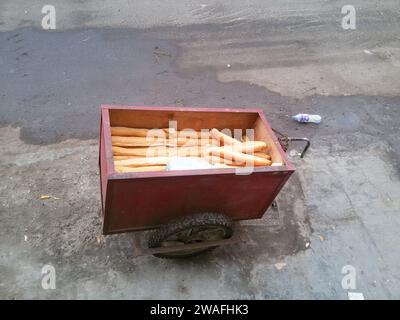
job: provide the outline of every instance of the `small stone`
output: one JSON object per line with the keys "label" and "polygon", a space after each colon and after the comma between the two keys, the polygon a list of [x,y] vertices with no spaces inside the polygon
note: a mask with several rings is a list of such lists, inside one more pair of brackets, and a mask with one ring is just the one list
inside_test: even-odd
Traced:
{"label": "small stone", "polygon": [[278,263],[277,263],[273,266],[275,266],[277,270],[280,270],[284,268],[287,264],[284,262],[280,262]]}

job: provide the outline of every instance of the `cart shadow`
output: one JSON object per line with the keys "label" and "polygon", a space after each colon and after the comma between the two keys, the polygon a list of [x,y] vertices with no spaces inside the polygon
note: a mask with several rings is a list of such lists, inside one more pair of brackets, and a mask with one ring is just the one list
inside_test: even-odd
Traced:
{"label": "cart shadow", "polygon": [[236,247],[243,254],[251,256],[262,256],[273,259],[274,258],[289,255],[293,255],[300,251],[305,250],[309,241],[312,231],[304,195],[300,180],[295,172],[276,198],[276,207],[271,206],[266,212],[262,219],[241,222],[246,241]]}
{"label": "cart shadow", "polygon": [[[276,204],[268,209],[262,219],[248,220],[244,220],[236,223],[235,232],[239,233],[237,242],[225,245],[214,250],[193,257],[182,259],[168,259],[176,264],[181,265],[202,262],[231,259],[236,256],[241,258],[250,257],[262,257],[267,260],[289,255],[293,255],[300,251],[305,250],[309,241],[312,231],[305,204],[303,191],[299,179],[294,173],[276,199]],[[132,233],[127,235],[134,248],[129,255],[133,258],[140,259],[148,256],[145,251],[146,241],[150,231],[139,234]]]}

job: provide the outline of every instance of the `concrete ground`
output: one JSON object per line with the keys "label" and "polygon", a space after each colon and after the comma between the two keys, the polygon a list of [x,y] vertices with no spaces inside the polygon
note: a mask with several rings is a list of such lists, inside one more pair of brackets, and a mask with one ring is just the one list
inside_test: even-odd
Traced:
{"label": "concrete ground", "polygon": [[[353,1],[357,16],[357,30],[342,30],[341,3],[318,0],[304,1],[211,1],[137,1],[51,1],[56,8],[57,30],[41,30],[42,1],[6,0],[0,3],[0,175],[0,299],[162,298],[167,299],[217,298],[238,299],[348,299],[348,291],[363,293],[366,299],[400,299],[400,148],[399,144],[400,102],[400,6],[398,1]],[[272,209],[261,221],[243,222],[248,243],[221,248],[203,256],[184,261],[163,260],[152,257],[134,257],[131,234],[101,236],[98,148],[99,106],[103,104],[262,107],[273,127],[290,135],[309,137],[313,145],[303,160],[297,156],[300,146],[292,145],[289,154],[297,170],[278,197],[278,210]],[[54,265],[56,273],[56,290],[43,290],[42,285],[42,267],[47,264]],[[323,123],[302,125],[291,121],[289,116],[299,112],[315,113],[323,116]],[[342,268],[348,264],[356,271],[355,288],[342,287]],[[153,52],[156,46],[170,53],[157,60]]]}

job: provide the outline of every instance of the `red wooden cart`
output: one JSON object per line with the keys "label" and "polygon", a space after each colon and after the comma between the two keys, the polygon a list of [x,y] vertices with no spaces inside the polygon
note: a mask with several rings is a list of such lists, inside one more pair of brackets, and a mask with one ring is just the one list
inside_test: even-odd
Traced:
{"label": "red wooden cart", "polygon": [[[234,238],[232,221],[261,218],[295,169],[287,157],[261,109],[194,108],[180,107],[141,107],[102,105],[101,110],[100,151],[99,159],[101,178],[103,233],[108,234],[154,229],[148,241],[149,248],[146,252],[161,257],[187,257],[230,242]],[[217,128],[218,129],[254,129],[254,140],[264,140],[271,148],[271,154],[273,162],[281,162],[283,166],[255,167],[251,174],[239,174],[232,168],[151,172],[117,173],[114,169],[110,126],[117,126],[143,128],[168,128],[169,120],[177,121],[178,130],[189,128],[196,130]]]}

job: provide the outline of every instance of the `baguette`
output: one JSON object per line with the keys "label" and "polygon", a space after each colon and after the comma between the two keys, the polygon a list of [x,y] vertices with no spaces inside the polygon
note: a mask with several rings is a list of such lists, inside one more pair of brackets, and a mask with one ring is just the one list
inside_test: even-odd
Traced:
{"label": "baguette", "polygon": [[263,158],[247,154],[244,154],[235,150],[231,148],[221,147],[211,147],[210,150],[211,154],[214,155],[222,157],[227,160],[231,160],[237,163],[242,164],[248,166],[248,165],[261,166],[270,166],[272,162],[270,160]]}
{"label": "baguette", "polygon": [[233,165],[237,165],[231,160],[222,158],[218,156],[214,155],[207,155],[204,157],[209,163],[214,164],[220,164]]}
{"label": "baguette", "polygon": [[213,139],[205,138],[207,139],[185,138],[175,138],[167,139],[161,138],[157,136],[152,137],[152,136],[147,137],[117,136],[112,136],[111,138],[113,146],[128,147],[135,147],[158,146],[189,146],[206,145],[210,145],[214,144]]}
{"label": "baguette", "polygon": [[267,149],[267,145],[265,142],[261,141],[247,141],[249,142],[245,142],[240,145],[239,144],[237,145],[232,146],[232,148],[236,151],[246,153],[252,153],[262,151]]}
{"label": "baguette", "polygon": [[111,135],[116,136],[127,136],[146,137],[148,134],[148,129],[131,128],[125,127],[111,127]]}
{"label": "baguette", "polygon": [[167,165],[170,158],[166,157],[144,157],[142,158],[135,158],[123,160],[118,160],[114,161],[114,165],[117,166],[138,167]]}
{"label": "baguette", "polygon": [[189,146],[200,146],[213,145],[217,145],[217,141],[211,138],[204,138],[206,139],[200,138],[201,139],[186,137],[180,137],[176,138],[171,138],[168,140],[168,144],[173,145],[184,146],[188,147]]}
{"label": "baguette", "polygon": [[157,137],[136,137],[128,136],[130,137],[124,136],[112,136],[111,138],[113,147],[114,146],[136,147],[155,146],[161,146],[166,145],[166,139]]}
{"label": "baguette", "polygon": [[133,157],[137,156],[144,157],[152,157],[159,156],[163,157],[172,156],[183,156],[181,157],[190,156],[201,156],[206,153],[206,147],[191,146],[193,147],[169,147],[165,146],[153,147],[128,148],[113,146],[112,149],[114,156],[128,156]]}
{"label": "baguette", "polygon": [[212,136],[217,140],[223,145],[240,145],[241,143],[240,141],[229,136],[219,131],[218,129],[214,128],[211,131]]}
{"label": "baguette", "polygon": [[229,145],[230,146],[236,151],[242,152],[245,153],[251,153],[264,150],[268,148],[266,143],[263,141],[250,141],[248,137],[247,136],[243,136],[242,138],[244,142],[243,143],[236,139],[232,138],[216,129],[212,129],[211,133],[212,133],[213,137],[219,141],[225,146]]}
{"label": "baguette", "polygon": [[127,148],[115,146],[113,146],[112,149],[114,156],[138,156],[145,157],[148,155],[156,156],[154,155],[163,156],[168,156],[168,149],[166,146],[152,147]]}
{"label": "baguette", "polygon": [[169,156],[189,157],[201,157],[207,153],[205,147],[197,146],[194,146],[190,147],[186,147],[170,148],[170,151]]}
{"label": "baguette", "polygon": [[135,167],[117,166],[115,167],[115,171],[119,173],[132,172],[139,172],[158,171],[164,171],[166,170],[166,166],[151,166]]}
{"label": "baguette", "polygon": [[251,141],[253,142],[249,142],[243,143],[239,145],[230,146],[216,147],[212,147],[212,148],[216,153],[218,150],[222,153],[224,149],[225,150],[230,150],[242,153],[252,154],[256,152],[258,153],[261,151],[266,149],[267,147],[266,143],[261,141]]}
{"label": "baguette", "polygon": [[191,129],[177,130],[173,129],[175,128],[163,128],[165,129],[161,129],[169,136],[167,137],[176,137],[185,138],[187,137],[199,139],[212,138],[212,136],[209,130],[208,129],[203,131],[196,131]]}
{"label": "baguette", "polygon": [[254,155],[258,157],[264,158],[268,160],[271,160],[271,156],[267,154],[260,152],[255,152]]}
{"label": "baguette", "polygon": [[207,130],[208,131],[196,131],[192,130],[188,129],[190,130],[184,130],[176,131],[175,133],[177,137],[182,138],[186,138],[205,139],[211,139],[212,137],[211,133]]}
{"label": "baguette", "polygon": [[138,157],[140,156],[118,156],[114,155],[113,158],[115,160],[124,160]]}

